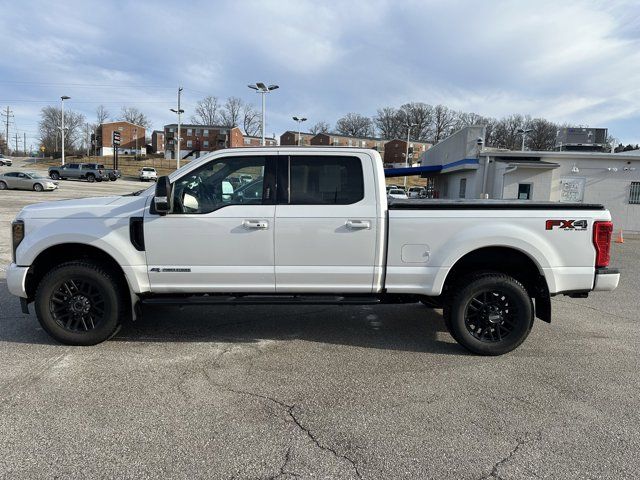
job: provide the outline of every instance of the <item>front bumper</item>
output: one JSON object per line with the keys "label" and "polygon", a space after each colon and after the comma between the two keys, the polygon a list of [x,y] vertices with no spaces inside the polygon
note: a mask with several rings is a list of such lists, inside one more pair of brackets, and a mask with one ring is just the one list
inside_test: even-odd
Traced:
{"label": "front bumper", "polygon": [[26,287],[26,280],[29,267],[18,266],[14,263],[11,263],[7,270],[6,275],[7,286],[10,293],[18,297],[27,298]]}
{"label": "front bumper", "polygon": [[593,291],[611,291],[617,288],[619,281],[620,277],[620,273],[617,269],[607,268],[601,268],[596,270],[594,286]]}

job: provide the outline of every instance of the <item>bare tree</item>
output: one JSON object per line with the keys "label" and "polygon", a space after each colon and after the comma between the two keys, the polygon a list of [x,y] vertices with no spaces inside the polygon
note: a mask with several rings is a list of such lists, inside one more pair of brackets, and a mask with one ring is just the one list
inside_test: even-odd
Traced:
{"label": "bare tree", "polygon": [[315,135],[315,134],[324,133],[328,133],[330,130],[330,126],[327,122],[323,121],[317,121],[309,130],[309,132]]}
{"label": "bare tree", "polygon": [[226,127],[231,128],[239,126],[242,114],[243,102],[240,98],[236,97],[229,97],[226,101],[220,113],[220,117],[222,125]]}
{"label": "bare tree", "polygon": [[220,107],[218,98],[214,96],[208,96],[198,101],[195,108],[195,114],[191,116],[192,123],[200,125],[208,125],[210,126],[217,125],[219,121],[219,113]]}
{"label": "bare tree", "polygon": [[554,150],[558,127],[557,125],[543,118],[536,118],[526,123],[526,128],[531,130],[527,137],[526,143],[529,149],[534,150]]}
{"label": "bare tree", "polygon": [[356,113],[349,113],[336,122],[336,131],[344,135],[359,137],[364,137],[373,136],[374,132],[374,128],[373,121],[369,118]]}
{"label": "bare tree", "polygon": [[[41,109],[41,119],[39,123],[39,135],[41,144],[44,145],[46,150],[51,152],[58,151],[61,147],[61,109],[53,106],[48,106]],[[68,110],[65,110],[65,149],[72,151],[82,142],[83,130],[86,124],[85,117],[81,113]]]}
{"label": "bare tree", "polygon": [[147,129],[151,127],[151,123],[147,117],[140,110],[135,107],[122,107],[120,116],[119,120],[129,122],[143,127]]}
{"label": "bare tree", "polygon": [[408,124],[413,125],[411,129],[411,138],[415,140],[426,141],[430,140],[433,136],[434,107],[430,105],[420,102],[414,102],[405,104],[400,107],[400,112],[402,119],[402,129],[403,139],[406,134]]}
{"label": "bare tree", "polygon": [[399,111],[393,107],[384,107],[377,110],[377,113],[373,120],[376,128],[379,134],[382,138],[390,140],[401,136],[401,128],[402,120]]}
{"label": "bare tree", "polygon": [[98,125],[103,124],[110,116],[110,114],[104,105],[99,105],[96,110],[96,122]]}
{"label": "bare tree", "polygon": [[261,116],[259,112],[253,108],[252,104],[244,104],[242,109],[243,123],[243,129],[245,133],[250,136],[255,136],[261,129]]}
{"label": "bare tree", "polygon": [[445,138],[450,134],[455,121],[455,112],[444,105],[438,105],[433,109],[432,138],[434,144]]}
{"label": "bare tree", "polygon": [[521,136],[517,133],[518,129],[525,127],[526,119],[522,114],[512,114],[497,121],[493,130],[490,146],[515,150],[519,150],[521,143]]}

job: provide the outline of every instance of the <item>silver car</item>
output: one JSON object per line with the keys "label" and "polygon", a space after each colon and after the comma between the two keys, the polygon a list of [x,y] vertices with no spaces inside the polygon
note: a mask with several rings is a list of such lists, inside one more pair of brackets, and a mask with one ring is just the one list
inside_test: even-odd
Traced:
{"label": "silver car", "polygon": [[46,190],[54,190],[58,188],[58,182],[32,172],[7,172],[9,173],[0,174],[0,190],[11,189],[31,190],[39,192]]}

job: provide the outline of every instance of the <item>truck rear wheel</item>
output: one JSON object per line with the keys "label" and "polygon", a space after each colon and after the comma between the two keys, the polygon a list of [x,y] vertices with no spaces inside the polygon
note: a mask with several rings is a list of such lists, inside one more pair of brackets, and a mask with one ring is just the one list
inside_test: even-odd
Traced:
{"label": "truck rear wheel", "polygon": [[511,276],[498,273],[484,273],[469,277],[458,284],[450,301],[445,306],[444,317],[447,328],[456,341],[471,352],[482,355],[500,355],[510,352],[522,344],[529,334],[533,325],[534,311],[532,300],[523,285]]}
{"label": "truck rear wheel", "polygon": [[123,304],[123,293],[119,287],[120,282],[99,264],[75,261],[62,264],[48,272],[39,283],[35,296],[35,308],[38,319],[43,329],[59,342],[69,345],[94,345],[110,338],[119,330]]}
{"label": "truck rear wheel", "polygon": [[60,178],[60,176],[58,172],[54,171],[53,170],[50,174],[50,178],[54,180],[59,180]]}

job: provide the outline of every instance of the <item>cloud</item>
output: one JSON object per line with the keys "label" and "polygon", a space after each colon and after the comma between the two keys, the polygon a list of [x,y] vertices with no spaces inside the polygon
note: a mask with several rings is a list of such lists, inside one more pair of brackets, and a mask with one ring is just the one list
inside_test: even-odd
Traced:
{"label": "cloud", "polygon": [[[10,104],[16,113],[16,122],[36,128],[39,108],[65,94],[72,97],[68,107],[83,111],[91,121],[98,101],[104,103],[115,114],[122,105],[135,105],[150,116],[156,128],[175,120],[168,109],[174,105],[177,85],[185,86],[184,107],[188,112],[203,95],[239,96],[258,106],[258,98],[245,85],[259,80],[282,86],[268,98],[268,133],[294,128],[291,115],[307,115],[310,124],[323,119],[331,123],[350,110],[373,116],[377,108],[416,100],[497,117],[518,112],[562,122],[610,127],[623,142],[640,142],[640,68],[640,5],[634,1],[585,0],[567,3],[548,0],[533,2],[447,0],[320,2],[288,0],[275,1],[145,2],[108,1],[99,3],[69,0],[63,9],[53,9],[44,1],[5,2],[0,23],[0,43],[6,46],[0,59],[0,100],[24,100]],[[108,86],[81,87],[78,83]]]}

